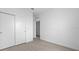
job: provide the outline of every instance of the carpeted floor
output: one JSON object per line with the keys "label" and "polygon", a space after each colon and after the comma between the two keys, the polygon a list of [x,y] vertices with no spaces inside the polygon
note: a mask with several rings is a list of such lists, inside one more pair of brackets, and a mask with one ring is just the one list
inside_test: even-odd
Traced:
{"label": "carpeted floor", "polygon": [[27,43],[25,43],[15,46],[4,49],[1,51],[75,51],[72,49],[61,46],[51,43],[41,40],[38,38],[36,39],[34,39],[34,41]]}

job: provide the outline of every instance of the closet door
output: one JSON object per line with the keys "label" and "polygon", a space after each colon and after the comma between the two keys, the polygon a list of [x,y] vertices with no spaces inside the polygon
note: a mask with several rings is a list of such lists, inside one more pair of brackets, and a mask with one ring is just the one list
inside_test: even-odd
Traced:
{"label": "closet door", "polygon": [[25,43],[25,21],[26,19],[21,16],[17,16],[16,19],[17,19],[16,22],[16,45],[20,44]]}
{"label": "closet door", "polygon": [[6,13],[0,13],[0,49],[3,49],[14,45],[15,44],[14,37],[14,16],[11,15]]}

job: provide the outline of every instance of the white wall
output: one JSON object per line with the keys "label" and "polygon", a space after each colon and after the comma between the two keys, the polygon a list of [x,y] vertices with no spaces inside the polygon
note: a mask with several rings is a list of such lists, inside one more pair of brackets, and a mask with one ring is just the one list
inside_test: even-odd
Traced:
{"label": "white wall", "polygon": [[52,8],[54,9],[49,9],[47,12],[40,14],[40,36],[42,37],[39,37],[43,40],[44,40],[54,43],[64,46],[75,49],[79,50],[79,9],[77,8],[73,9],[75,8],[69,8],[68,9],[66,8],[61,9],[63,8],[57,8],[59,9],[56,8]]}
{"label": "white wall", "polygon": [[[33,40],[33,16],[32,13],[28,11],[28,9],[27,8],[0,8],[0,12],[6,12],[7,13],[15,14],[16,15],[15,20],[16,20],[16,26],[15,29],[16,29],[16,33],[15,34],[16,34],[16,44],[20,44],[25,42],[28,42]],[[26,31],[26,34],[25,33],[23,34],[22,31],[24,32],[24,31]],[[20,29],[19,26],[22,26],[22,28]],[[25,28],[25,26],[26,26],[26,30],[24,28]],[[27,38],[25,39],[25,37]],[[22,23],[25,23],[25,24]],[[23,36],[26,35],[26,36]],[[25,25],[26,24],[26,25]],[[24,26],[23,26],[24,25]],[[23,38],[24,37],[24,38]],[[23,38],[23,39],[22,38]]]}
{"label": "white wall", "polygon": [[34,18],[33,23],[33,38],[36,38],[36,20]]}

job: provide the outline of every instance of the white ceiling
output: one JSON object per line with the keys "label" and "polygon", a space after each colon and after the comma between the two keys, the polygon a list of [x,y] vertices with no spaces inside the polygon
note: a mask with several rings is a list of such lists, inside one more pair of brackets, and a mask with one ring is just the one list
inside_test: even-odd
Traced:
{"label": "white ceiling", "polygon": [[34,8],[34,9],[33,11],[31,7],[30,10],[29,8],[30,12],[34,12],[34,14],[38,15],[39,14],[43,14],[41,13],[47,12],[47,10],[51,9],[49,8]]}
{"label": "white ceiling", "polygon": [[[34,8],[34,15],[38,18],[40,17],[38,16],[45,12],[48,12],[46,11],[50,8]],[[41,19],[36,19],[36,21],[39,21]]]}
{"label": "white ceiling", "polygon": [[33,12],[34,12],[34,16],[37,18],[36,21],[39,21],[41,19],[38,19],[40,17],[38,16],[45,12],[46,12],[51,8],[34,8],[34,10],[30,8],[30,11]]}
{"label": "white ceiling", "polygon": [[34,11],[35,14],[40,14],[45,12],[50,9],[48,8],[35,8]]}

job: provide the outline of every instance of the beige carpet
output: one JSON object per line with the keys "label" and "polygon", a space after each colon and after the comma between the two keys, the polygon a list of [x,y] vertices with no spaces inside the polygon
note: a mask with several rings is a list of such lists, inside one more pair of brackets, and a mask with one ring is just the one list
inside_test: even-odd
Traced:
{"label": "beige carpet", "polygon": [[24,43],[19,45],[7,48],[1,51],[75,51],[72,49],[61,46],[51,43],[41,40],[38,38],[36,39],[34,39],[34,41],[28,43]]}

